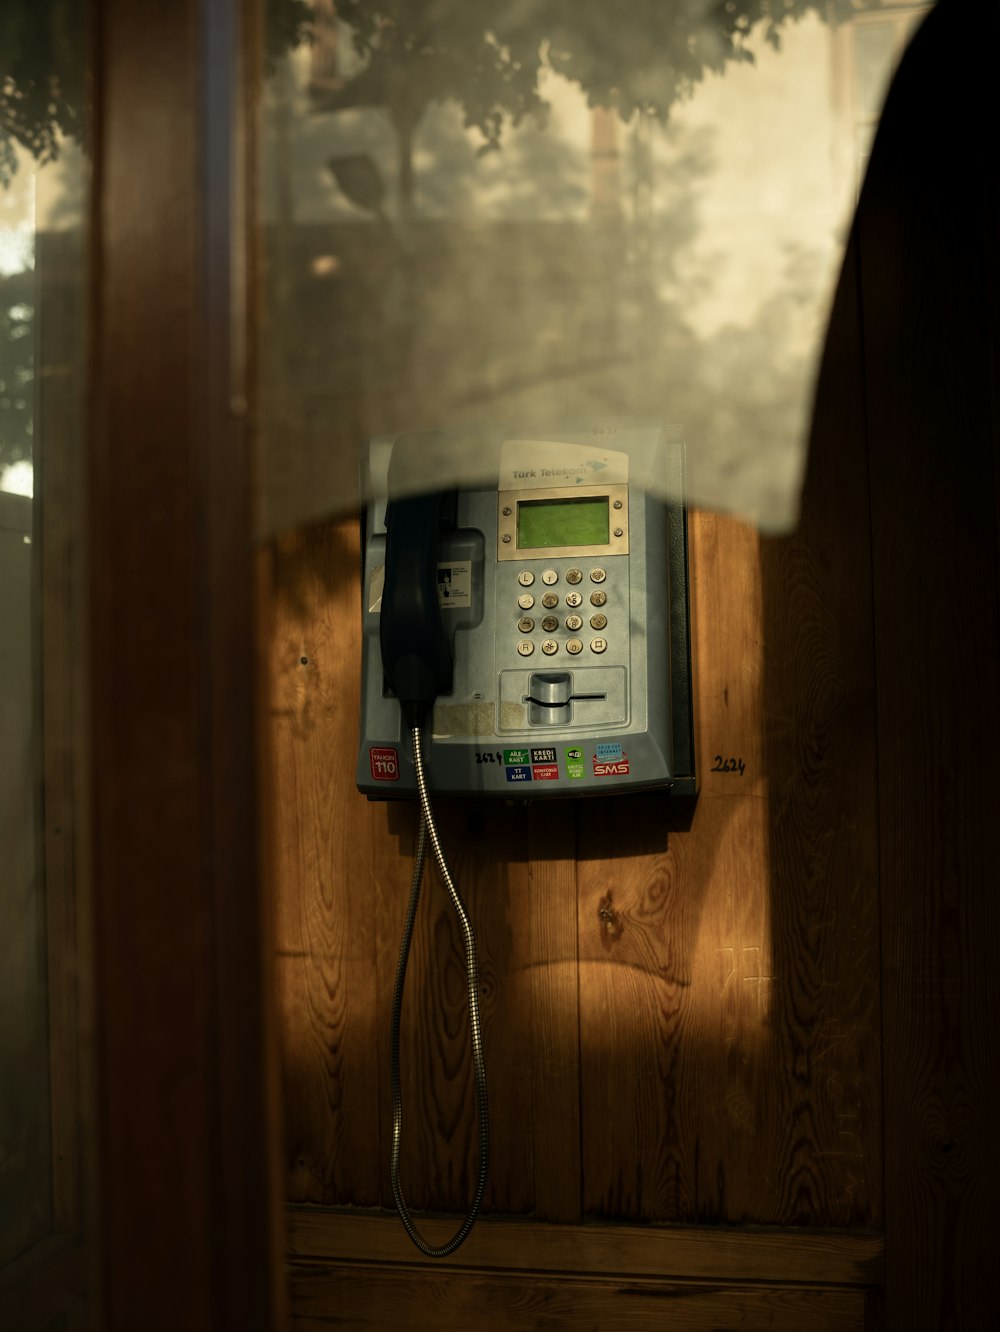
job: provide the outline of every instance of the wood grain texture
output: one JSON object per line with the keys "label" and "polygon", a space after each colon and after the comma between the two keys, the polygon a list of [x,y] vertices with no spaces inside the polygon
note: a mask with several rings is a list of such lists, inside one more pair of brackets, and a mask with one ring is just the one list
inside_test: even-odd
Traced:
{"label": "wood grain texture", "polygon": [[[870,1226],[878,1214],[866,1170],[879,1166],[873,783],[870,652],[853,661],[870,625],[869,603],[849,591],[868,557],[862,541],[850,563],[829,564],[824,545],[843,514],[836,510],[778,550],[734,520],[695,514],[692,535],[703,785],[697,808],[656,795],[529,808],[448,801],[440,812],[446,847],[479,933],[493,1132],[489,1210],[571,1221],[584,1216],[629,1220]],[[319,980],[332,939],[358,935],[351,904],[296,886],[317,864],[291,868],[283,914],[300,922],[315,912],[343,922],[323,938],[287,934],[283,969],[312,1000],[286,998],[287,1050],[310,1075],[295,1082],[290,1112],[308,1152],[357,1172],[350,1184],[330,1166],[315,1189],[292,1184],[295,1199],[371,1205],[388,1202],[388,1008],[412,860],[413,812],[405,808],[357,809],[346,769],[330,760],[354,723],[346,721],[306,751],[285,729],[281,743],[301,751],[278,812],[299,862],[326,807],[353,833],[335,852],[338,879],[348,883],[367,858],[379,867],[375,969],[353,958],[340,978]],[[435,872],[429,870],[410,965],[403,1036],[405,1120],[402,1179],[413,1206],[464,1211],[472,1184],[474,1128],[460,939]],[[357,691],[347,602],[337,610],[345,697]],[[362,1106],[378,1094],[379,1186],[370,1172],[375,1136]],[[377,976],[378,1060],[369,1049],[371,976]],[[713,770],[715,753],[743,760],[744,772]],[[350,1078],[345,1074],[351,1032],[362,1033]],[[770,664],[765,643],[768,609],[779,665]],[[338,1108],[347,1096],[359,1106],[348,1127]],[[864,480],[864,455],[855,454],[850,486]],[[322,802],[307,794],[316,782],[331,784]]]}
{"label": "wood grain texture", "polygon": [[[550,1209],[572,1213],[574,1204],[559,1202],[567,1183],[552,1180],[550,1151],[573,1155],[576,1117],[565,1110],[575,1095],[574,1044],[567,1061],[562,1044],[554,1051],[554,1032],[575,1028],[574,864],[566,847],[535,879],[537,822],[520,806],[447,801],[436,812],[446,855],[476,931],[479,957],[481,1010],[490,1094],[491,1170],[485,1205],[491,1210],[514,1214],[534,1211],[533,1172],[538,1164],[549,1179]],[[465,1211],[471,1193],[475,1172],[473,1090],[465,988],[465,960],[457,921],[435,869],[428,868],[410,961],[402,1029],[405,1123],[401,1171],[405,1192],[415,1206]],[[384,1059],[388,1060],[388,1009],[409,883],[407,862],[395,869],[396,889],[388,888],[380,932],[380,971],[389,981],[383,988]],[[556,810],[545,821],[543,855],[558,850],[573,828],[565,810]],[[416,809],[396,812],[413,829]],[[383,1102],[384,1141],[389,1142],[388,1106]],[[532,1045],[540,1031],[544,1037],[533,1054]],[[554,1087],[564,1094],[553,1101]]]}
{"label": "wood grain texture", "polygon": [[[391,1206],[388,1166],[391,1123],[389,1044],[392,990],[412,870],[416,807],[408,803],[368,803],[354,788],[360,653],[357,523],[284,539],[274,546],[270,708],[274,774],[272,795],[278,879],[278,966],[283,1030],[289,1195],[294,1201]],[[487,1208],[573,1219],[579,1215],[576,1049],[576,919],[572,813],[567,807],[538,814],[505,804],[474,807],[452,800],[437,810],[445,852],[478,934],[484,1040],[490,1081],[493,1150]],[[417,1209],[466,1210],[475,1174],[475,1138],[463,951],[457,922],[434,867],[427,868],[409,966],[401,1040],[404,1110],[401,1178],[406,1199]]]}
{"label": "wood grain texture", "polygon": [[780,1216],[789,1223],[872,1227],[882,1224],[877,762],[868,482],[855,251],[850,247],[839,282],[817,388],[808,470],[798,528],[792,536],[762,542],[761,574],[764,634],[764,746],[769,779],[768,848],[774,967],[782,982],[776,987],[773,1032],[774,1077],[770,1081],[769,1112],[777,1124],[774,1161],[781,1188]]}
{"label": "wood grain texture", "polygon": [[800,1332],[805,1327],[822,1332],[860,1332],[865,1326],[866,1297],[862,1291],[756,1286],[748,1287],[568,1279],[536,1277],[526,1282],[511,1274],[497,1275],[419,1271],[378,1271],[370,1268],[295,1266],[291,1283],[291,1305],[296,1328],[311,1332],[331,1327],[331,1310],[350,1308],[348,1316],[333,1315],[335,1326],[382,1331],[398,1323],[422,1332],[452,1332],[456,1328],[561,1330],[598,1327],[604,1332],[641,1332],[665,1327],[711,1332],[728,1327],[775,1332]]}
{"label": "wood grain texture", "polygon": [[991,63],[1000,17],[991,5],[972,44],[964,6],[944,2],[916,37],[890,93],[858,212],[871,466],[885,1017],[887,1309],[891,1329],[987,1327],[1000,1321],[1000,1275],[995,1259],[1000,1152],[996,1130],[1000,1071],[995,1030],[1000,1005],[995,954],[1000,928],[1000,779],[994,757],[1000,743],[998,571],[998,350],[997,172],[982,151],[981,127],[995,119]]}
{"label": "wood grain texture", "polygon": [[[650,1279],[675,1278],[739,1282],[751,1281],[830,1286],[875,1286],[881,1281],[884,1268],[884,1243],[879,1235],[842,1232],[715,1227],[560,1225],[504,1219],[487,1220],[475,1228],[464,1245],[443,1264],[446,1269],[520,1270],[525,1280],[531,1271]],[[289,1211],[289,1253],[293,1259],[426,1265],[414,1252],[397,1219],[295,1207]],[[428,1233],[445,1237],[449,1221],[428,1221]]]}
{"label": "wood grain texture", "polygon": [[[642,1219],[836,1225],[871,1224],[875,1213],[862,1161],[878,1161],[877,928],[870,650],[856,667],[855,654],[871,624],[868,602],[850,600],[851,579],[867,573],[865,542],[849,563],[824,560],[824,530],[806,515],[794,546],[764,543],[735,521],[700,514],[692,524],[702,789],[690,828],[679,827],[671,804],[616,801],[587,816],[580,835],[581,1015],[585,1211],[596,1216]],[[715,756],[743,760],[746,771],[720,771]],[[851,477],[864,482],[864,456],[856,450]],[[844,519],[830,504],[828,523]],[[853,519],[864,528],[864,503]],[[838,836],[846,850],[832,854]]]}
{"label": "wood grain texture", "polygon": [[276,877],[278,994],[282,1019],[288,1195],[296,1201],[362,1203],[377,1202],[379,1065],[377,1059],[376,906],[379,887],[370,859],[377,821],[370,806],[356,798],[352,779],[357,740],[359,624],[356,527],[343,526],[287,539],[272,550],[270,693],[274,867]]}

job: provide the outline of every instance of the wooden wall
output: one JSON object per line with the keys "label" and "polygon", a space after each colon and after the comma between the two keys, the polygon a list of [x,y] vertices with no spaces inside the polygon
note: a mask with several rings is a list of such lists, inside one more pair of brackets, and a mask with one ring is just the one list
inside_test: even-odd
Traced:
{"label": "wooden wall", "polygon": [[[995,1267],[997,1054],[986,1033],[996,1006],[997,774],[998,551],[995,183],[955,124],[982,125],[987,81],[966,77],[967,33],[945,3],[911,56],[883,124],[833,310],[817,401],[802,522],[794,537],[764,541],[734,520],[698,512],[691,522],[701,792],[695,804],[657,795],[521,808],[452,802],[440,810],[447,844],[480,935],[494,1143],[485,1219],[446,1268],[428,1269],[388,1215],[388,1006],[412,857],[413,810],[367,804],[352,791],[357,706],[358,550],[353,523],[290,538],[273,552],[271,683],[278,848],[279,951],[294,1315],[303,1332],[337,1319],[346,1326],[629,1327],[672,1327],[957,1328],[992,1325],[1000,1311]],[[472,1094],[462,1007],[461,955],[454,925],[433,876],[419,922],[404,1031],[407,1118],[402,1178],[415,1207],[462,1211],[471,1186]],[[715,755],[743,759],[743,774],[716,770]]]}
{"label": "wooden wall", "polygon": [[[736,520],[699,512],[690,519],[701,790],[696,802],[659,794],[535,805],[441,802],[445,843],[479,933],[493,1143],[485,1219],[451,1264],[480,1274],[462,1289],[410,1270],[416,1257],[389,1208],[389,1004],[412,861],[415,810],[403,804],[370,804],[354,792],[360,618],[356,522],[289,537],[273,551],[271,677],[278,869],[278,971],[283,1028],[289,1200],[336,1209],[292,1212],[293,1296],[301,1328],[319,1327],[332,1301],[353,1327],[378,1327],[419,1300],[426,1328],[461,1325],[463,1300],[483,1299],[501,1327],[517,1314],[487,1273],[497,1265],[518,1270],[525,1326],[561,1327],[582,1312],[609,1327],[610,1305],[635,1286],[624,1327],[658,1326],[667,1289],[684,1327],[719,1327],[741,1310],[751,1326],[856,1327],[873,1318],[881,1276],[882,1158],[876,768],[867,481],[863,431],[844,428],[862,409],[855,345],[830,348],[829,447],[815,453],[802,528],[794,538],[764,541]],[[404,1189],[414,1207],[462,1212],[472,1188],[474,1129],[460,938],[434,874],[421,906],[404,1019]],[[846,343],[856,336],[852,281],[840,295]],[[725,771],[715,757],[742,759],[742,771]]]}

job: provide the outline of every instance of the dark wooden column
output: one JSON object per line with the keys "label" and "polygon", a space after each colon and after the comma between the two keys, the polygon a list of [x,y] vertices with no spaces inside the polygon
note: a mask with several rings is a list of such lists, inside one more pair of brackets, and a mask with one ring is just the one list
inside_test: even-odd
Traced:
{"label": "dark wooden column", "polygon": [[997,6],[972,7],[944,0],[914,40],[887,101],[858,212],[871,489],[874,619],[877,689],[885,1118],[885,1197],[888,1325],[895,1330],[987,1327],[1000,1316],[995,1243],[1000,1174],[997,1128],[998,1060],[995,1028],[999,1005],[995,951],[1000,927],[1000,774],[994,757],[1000,742],[1000,581],[998,577],[998,368],[996,102],[991,56],[998,38]]}
{"label": "dark wooden column", "polygon": [[270,1034],[269,913],[258,851],[255,636],[243,292],[232,279],[232,241],[241,231],[233,187],[241,81],[239,5],[209,0],[102,1],[94,6],[95,79],[90,392],[86,464],[88,473],[90,794],[96,971],[99,1164],[104,1305],[102,1329],[261,1329],[275,1327],[282,1305],[272,1149],[276,1142]]}

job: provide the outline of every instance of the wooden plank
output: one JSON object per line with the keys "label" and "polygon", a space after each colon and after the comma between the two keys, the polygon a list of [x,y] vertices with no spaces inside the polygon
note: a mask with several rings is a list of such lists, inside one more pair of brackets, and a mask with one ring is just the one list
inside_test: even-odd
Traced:
{"label": "wooden plank", "polygon": [[293,1326],[303,1332],[329,1328],[331,1321],[357,1329],[382,1329],[400,1324],[425,1332],[451,1332],[455,1327],[503,1330],[515,1327],[545,1328],[547,1332],[590,1326],[606,1332],[638,1332],[668,1327],[703,1332],[736,1326],[773,1332],[799,1332],[805,1327],[822,1332],[860,1332],[865,1327],[866,1299],[863,1291],[760,1286],[744,1287],[569,1279],[533,1276],[462,1274],[422,1271],[374,1271],[370,1268],[297,1266],[292,1271],[291,1294]]}
{"label": "wooden plank", "polygon": [[376,884],[368,864],[377,820],[353,790],[353,764],[356,751],[360,620],[356,521],[281,539],[271,550],[269,700],[272,777],[269,795],[276,897],[277,976],[282,1039],[288,1191],[291,1200],[367,1205],[378,1202],[378,1133],[377,988],[375,937]]}
{"label": "wooden plank", "polygon": [[[884,1243],[881,1235],[799,1230],[709,1228],[552,1225],[512,1220],[483,1220],[462,1247],[445,1262],[444,1268],[504,1269],[584,1275],[595,1274],[641,1278],[689,1278],[693,1280],[863,1286],[880,1284],[884,1265]],[[293,1259],[340,1260],[350,1264],[371,1263],[422,1264],[397,1219],[294,1207],[288,1214],[289,1253]],[[426,1222],[429,1235],[444,1237],[450,1222],[436,1220]]]}
{"label": "wooden plank", "polygon": [[954,1328],[993,1325],[1000,1317],[1000,1270],[991,1255],[1000,1178],[1000,1149],[996,1129],[1000,1062],[995,1035],[999,996],[995,945],[1000,932],[1000,778],[994,756],[1000,745],[998,511],[998,217],[996,171],[983,166],[980,137],[969,130],[993,117],[990,51],[996,46],[1000,16],[993,5],[970,46],[963,6],[942,4],[930,14],[904,60],[886,106],[858,213],[870,443],[878,703],[880,846],[885,1027],[887,1310],[891,1328]]}
{"label": "wooden plank", "polygon": [[772,1034],[772,1069],[760,1108],[773,1124],[771,1168],[780,1190],[774,1218],[789,1223],[878,1228],[881,1223],[881,1095],[876,732],[868,478],[855,249],[847,253],[830,320],[817,391],[807,474],[798,529],[791,536],[762,541],[761,566],[764,642],[764,754],[768,777],[768,852],[772,951],[776,976]]}
{"label": "wooden plank", "polygon": [[[357,523],[349,522],[280,540],[274,548],[270,646],[272,781],[271,807],[278,897],[278,964],[285,1080],[289,1197],[296,1201],[391,1206],[388,1167],[391,1120],[388,1017],[412,868],[416,805],[368,802],[355,791],[360,644]],[[487,1208],[515,1214],[536,1205],[532,1177],[537,1174],[546,1215],[579,1216],[576,1053],[575,905],[572,815],[568,807],[550,808],[543,821],[519,806],[451,801],[438,810],[442,841],[477,931],[493,1133]],[[410,1205],[464,1212],[471,1196],[475,1165],[474,1103],[468,1045],[463,951],[456,922],[435,870],[428,870],[409,967],[403,1029],[404,1126],[401,1178]]]}
{"label": "wooden plank", "polygon": [[873,675],[867,477],[854,272],[849,268],[842,284],[818,397],[817,426],[800,528],[793,538],[765,541],[733,520],[698,514],[691,523],[701,790],[694,818],[686,828],[669,805],[609,802],[581,827],[580,919],[584,1207],[593,1217],[868,1227],[878,1225],[880,1152],[878,926]]}
{"label": "wooden plank", "polygon": [[[692,522],[701,791],[692,821],[689,807],[661,796],[605,801],[584,811],[580,829],[581,1081],[584,1210],[587,1215],[625,1220],[775,1220],[768,1155],[762,1140],[772,1129],[758,1107],[769,1069],[766,1053],[774,986],[769,917],[766,781],[763,771],[761,629],[758,537],[736,521],[698,514]],[[744,763],[726,772],[715,754]]]}
{"label": "wooden plank", "polygon": [[[435,809],[445,853],[476,930],[481,983],[481,1008],[490,1102],[491,1147],[486,1209],[517,1214],[536,1209],[535,1174],[542,1180],[542,1206],[550,1216],[576,1215],[577,1146],[575,922],[571,811],[551,806],[543,822],[519,804],[451,801]],[[456,919],[436,870],[427,869],[410,960],[401,1039],[405,1120],[401,1166],[404,1195],[413,1207],[465,1212],[476,1176],[474,1098],[467,1021],[464,952]],[[388,1068],[389,1005],[409,887],[416,809],[406,805],[385,816],[393,832],[401,830],[406,853],[386,867],[379,930],[379,965],[384,1067]],[[391,1133],[387,1093],[381,1098],[384,1153]],[[383,1198],[392,1199],[383,1165]]]}

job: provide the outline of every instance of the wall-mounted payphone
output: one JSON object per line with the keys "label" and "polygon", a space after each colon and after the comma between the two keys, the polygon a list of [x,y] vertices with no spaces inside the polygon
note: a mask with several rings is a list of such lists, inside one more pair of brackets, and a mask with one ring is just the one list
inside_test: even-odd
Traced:
{"label": "wall-mounted payphone", "polygon": [[[489,1135],[475,934],[445,857],[431,807],[430,792],[515,797],[596,795],[666,786],[689,794],[694,788],[686,527],[683,499],[683,449],[678,434],[647,424],[571,423],[545,432],[505,429],[481,432],[472,440],[434,430],[380,439],[368,445],[366,491],[374,498],[366,515],[363,597],[362,719],[356,783],[370,797],[416,796],[421,809],[414,871],[393,995],[391,1028],[393,1127],[390,1177],[397,1210],[414,1245],[429,1257],[446,1257],[464,1241],[477,1217],[487,1178]],[[467,994],[477,1116],[479,1168],[470,1209],[450,1241],[434,1247],[420,1234],[406,1206],[399,1179],[402,1114],[400,1028],[407,965],[428,844],[461,925],[466,958]],[[449,482],[472,447],[478,476],[495,476],[495,482],[460,489]],[[671,501],[655,499],[629,477],[640,456]]]}
{"label": "wall-mounted payphone", "polygon": [[[447,491],[413,519],[420,527],[398,534],[396,579],[407,585],[391,589],[393,615],[405,620],[410,633],[416,615],[432,616],[450,658],[450,683],[434,702],[427,754],[435,792],[524,798],[592,795],[663,786],[684,794],[694,791],[686,525],[682,500],[684,455],[678,432],[647,424],[622,425],[598,423],[558,431],[481,431],[475,446],[483,458],[495,459],[495,485]],[[358,788],[375,799],[415,795],[415,778],[399,707],[386,680],[379,640],[384,621],[387,554],[386,499],[369,505],[364,559],[362,736],[357,771]],[[418,467],[422,446],[440,461],[448,438],[436,432],[378,439],[368,446],[368,493],[387,494],[395,451],[405,454],[409,468]],[[679,498],[665,502],[630,484],[631,448],[662,466],[663,491]],[[424,579],[420,601],[414,587]]]}

